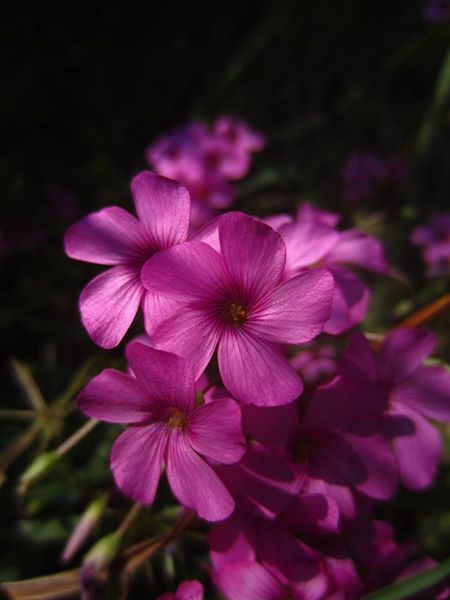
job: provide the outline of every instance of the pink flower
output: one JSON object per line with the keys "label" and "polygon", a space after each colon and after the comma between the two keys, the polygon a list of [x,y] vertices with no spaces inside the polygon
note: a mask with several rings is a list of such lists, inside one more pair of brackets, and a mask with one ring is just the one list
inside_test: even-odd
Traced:
{"label": "pink flower", "polygon": [[78,397],[78,405],[89,417],[113,423],[126,423],[130,425],[114,443],[111,454],[111,468],[117,485],[124,494],[143,504],[151,504],[154,499],[162,468],[165,466],[170,487],[181,504],[197,511],[200,517],[212,521],[224,519],[234,510],[234,500],[206,460],[227,464],[237,462],[244,454],[244,440],[240,425],[240,409],[232,399],[222,399],[197,407],[195,383],[191,368],[182,357],[156,350],[137,342],[127,346],[127,357],[135,377],[112,369],[107,369],[90,381]]}
{"label": "pink flower", "polygon": [[437,467],[437,463],[442,451],[442,443],[438,431],[428,422],[427,418],[450,422],[450,373],[444,368],[437,366],[422,366],[422,362],[432,351],[435,343],[433,334],[423,330],[415,329],[397,329],[388,335],[377,352],[373,351],[365,338],[360,334],[354,334],[350,340],[349,346],[342,358],[340,369],[345,379],[358,380],[359,384],[365,385],[372,398],[366,393],[365,418],[371,410],[383,412],[384,418],[384,432],[393,449],[402,483],[410,489],[421,489],[431,484]]}
{"label": "pink flower", "polygon": [[248,153],[260,151],[264,149],[266,142],[264,136],[260,133],[252,130],[245,122],[226,116],[222,116],[217,119],[213,125],[212,129],[214,134],[220,139],[233,147],[236,153]]}
{"label": "pink flower", "polygon": [[183,581],[178,587],[175,593],[167,592],[159,596],[158,596],[157,600],[203,600],[204,596],[204,590],[203,586],[199,581],[195,580],[191,580],[187,581]]}
{"label": "pink flower", "polygon": [[178,181],[189,190],[192,201],[192,212],[191,223],[197,226],[203,224],[213,217],[218,210],[228,207],[234,201],[235,189],[231,182],[240,179],[246,175],[251,165],[251,154],[262,149],[265,143],[264,137],[251,129],[243,122],[226,117],[221,117],[209,128],[202,123],[194,122],[161,137],[145,151],[147,159],[157,173]]}
{"label": "pink flower", "polygon": [[410,239],[413,244],[422,247],[422,255],[423,259],[428,266],[427,276],[431,277],[446,276],[450,275],[450,213],[442,213],[433,216],[430,220],[427,225],[420,226],[413,230]]}
{"label": "pink flower", "polygon": [[269,223],[277,230],[285,242],[287,250],[285,278],[289,278],[308,269],[315,268],[319,265],[327,268],[333,275],[335,282],[335,290],[330,318],[324,328],[324,332],[336,335],[352,327],[363,320],[369,307],[370,293],[368,286],[354,273],[348,267],[353,266],[365,269],[381,275],[387,274],[388,266],[381,241],[356,229],[351,229],[340,232],[335,229],[335,215],[314,209],[309,205],[300,205],[296,221],[287,215],[281,220],[269,219]]}
{"label": "pink flower", "polygon": [[89,215],[69,228],[65,235],[64,241],[66,254],[72,258],[83,261],[112,267],[94,278],[82,291],[79,304],[82,322],[94,342],[105,348],[111,348],[119,344],[132,322],[142,302],[147,332],[151,333],[162,317],[170,314],[174,304],[156,295],[150,290],[146,291],[141,282],[140,275],[142,266],[149,257],[161,250],[187,240],[190,211],[189,192],[177,183],[148,172],[142,172],[132,179],[131,187],[138,219],[122,208],[115,206],[105,208]]}
{"label": "pink flower", "polygon": [[157,293],[183,303],[183,307],[158,327],[153,337],[155,347],[179,353],[191,362],[196,378],[204,371],[217,346],[219,368],[224,384],[231,394],[241,401],[265,406],[284,404],[291,401],[301,393],[303,386],[299,376],[280,351],[278,344],[305,343],[319,334],[329,316],[334,285],[331,275],[326,270],[316,270],[297,276],[286,282],[282,281],[285,264],[285,246],[279,235],[266,225],[242,213],[230,213],[216,220],[221,254],[204,242],[190,241],[152,257],[144,266],[142,274],[144,284]]}
{"label": "pink flower", "polygon": [[337,370],[336,351],[334,347],[329,345],[323,345],[316,347],[308,348],[300,352],[293,357],[290,362],[299,372],[304,382],[311,386],[324,382],[322,381],[335,375]]}
{"label": "pink flower", "polygon": [[243,427],[246,434],[269,447],[290,461],[304,477],[302,492],[306,494],[315,494],[332,498],[338,507],[341,514],[351,518],[355,516],[357,508],[355,491],[374,499],[386,500],[394,494],[397,484],[397,474],[395,462],[386,442],[376,428],[381,429],[381,418],[367,423],[355,408],[365,391],[363,386],[351,388],[338,378],[331,382],[318,388],[310,400],[300,420],[296,403],[285,406],[260,409],[253,406],[243,406]]}

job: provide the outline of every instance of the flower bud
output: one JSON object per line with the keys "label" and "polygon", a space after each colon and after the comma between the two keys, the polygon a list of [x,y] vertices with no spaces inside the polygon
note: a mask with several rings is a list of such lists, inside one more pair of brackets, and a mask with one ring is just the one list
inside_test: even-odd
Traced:
{"label": "flower bud", "polygon": [[69,562],[85,542],[88,537],[103,515],[107,504],[107,496],[103,496],[91,502],[77,523],[70,536],[63,551],[62,560],[65,563]]}

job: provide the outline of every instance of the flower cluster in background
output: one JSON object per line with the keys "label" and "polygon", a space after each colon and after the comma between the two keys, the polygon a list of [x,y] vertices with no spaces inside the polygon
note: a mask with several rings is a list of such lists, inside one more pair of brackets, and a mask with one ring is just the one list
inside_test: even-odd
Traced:
{"label": "flower cluster in background", "polygon": [[398,188],[405,182],[406,176],[406,166],[404,160],[400,157],[392,157],[384,159],[377,153],[373,151],[359,153],[352,153],[348,155],[347,159],[342,171],[342,198],[350,205],[357,205],[375,199],[383,187],[389,186],[394,188]]}
{"label": "flower cluster in background", "polygon": [[[111,446],[110,468],[118,489],[139,504],[151,505],[156,501],[162,473],[180,506],[211,525],[208,534],[212,582],[229,600],[351,600],[434,565],[430,558],[418,558],[412,543],[396,541],[391,525],[375,517],[377,505],[392,498],[400,487],[419,491],[432,485],[442,452],[442,441],[434,420],[450,424],[450,374],[444,367],[427,364],[436,342],[433,335],[424,329],[398,326],[374,342],[357,330],[370,308],[371,292],[363,272],[386,278],[390,269],[381,241],[357,228],[338,229],[340,217],[307,203],[299,204],[296,215],[277,214],[261,219],[236,211],[215,214],[231,202],[233,193],[228,183],[243,176],[250,166],[250,153],[262,148],[264,139],[242,123],[221,117],[208,129],[198,122],[164,137],[148,149],[147,155],[158,174],[142,171],[131,183],[137,217],[118,207],[103,208],[71,226],[64,237],[68,256],[109,267],[86,286],[80,297],[81,320],[94,342],[107,349],[120,344],[140,308],[147,334],[126,346],[127,372],[109,368],[94,377],[78,395],[78,408],[94,419],[127,426]],[[382,178],[399,182],[398,171],[371,155],[353,156],[346,170],[346,185],[352,189],[352,203],[367,196]],[[412,234],[412,242],[425,246],[425,261],[442,275],[448,265],[448,222],[438,217]],[[186,582],[160,598],[202,599],[204,587],[197,581]],[[448,598],[448,589],[440,587],[430,597]],[[207,216],[214,218],[198,229]]]}
{"label": "flower cluster in background", "polygon": [[223,116],[218,118],[210,127],[200,122],[191,123],[162,136],[145,150],[147,161],[156,173],[178,181],[189,190],[192,203],[191,221],[193,226],[204,224],[218,211],[228,207],[232,204],[236,191],[233,182],[242,179],[250,169],[253,153],[261,151],[265,145],[265,139],[263,135],[253,130],[244,122]]}

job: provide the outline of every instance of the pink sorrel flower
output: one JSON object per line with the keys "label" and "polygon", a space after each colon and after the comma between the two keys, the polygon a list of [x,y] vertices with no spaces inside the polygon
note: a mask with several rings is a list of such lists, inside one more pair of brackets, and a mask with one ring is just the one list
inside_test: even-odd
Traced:
{"label": "pink sorrel flower", "polygon": [[165,464],[168,480],[173,493],[184,506],[196,510],[201,518],[212,521],[224,519],[234,510],[234,500],[206,460],[227,464],[239,461],[244,452],[244,441],[240,424],[240,411],[237,403],[230,399],[221,399],[196,407],[195,381],[189,364],[181,357],[154,349],[137,342],[127,346],[128,361],[135,377],[112,369],[107,369],[90,381],[78,397],[78,405],[90,417],[113,423],[125,423],[130,425],[115,442],[111,454],[111,468],[118,487],[126,495],[143,504],[151,504],[154,499],[162,468]]}
{"label": "pink sorrel flower", "polygon": [[350,204],[358,204],[375,196],[383,185],[387,185],[398,187],[404,183],[406,178],[406,167],[403,158],[394,156],[384,159],[375,152],[366,152],[364,153],[352,153],[348,157],[342,172],[343,196],[344,200]]}
{"label": "pink sorrel flower", "polygon": [[411,489],[421,489],[431,484],[437,467],[437,463],[442,451],[442,443],[438,431],[428,422],[427,418],[450,422],[450,373],[441,366],[422,366],[422,361],[432,352],[435,343],[433,334],[422,329],[396,329],[386,337],[378,351],[374,352],[362,334],[353,334],[349,346],[342,358],[340,369],[345,379],[358,379],[359,383],[366,386],[373,400],[366,394],[366,419],[369,410],[378,410],[383,413],[385,434],[391,445],[396,459],[401,480],[405,486]]}
{"label": "pink sorrel flower", "polygon": [[319,265],[328,269],[333,275],[335,282],[335,290],[330,318],[324,327],[324,331],[333,335],[339,334],[357,324],[363,320],[369,307],[370,293],[368,286],[354,273],[348,267],[353,266],[362,268],[381,275],[387,274],[388,266],[381,241],[356,229],[341,231],[335,230],[336,220],[334,214],[314,209],[309,205],[300,205],[296,220],[284,214],[283,219],[269,219],[269,224],[276,229],[286,243],[287,254],[284,278],[289,278],[310,268],[315,268]]}
{"label": "pink sorrel flower", "polygon": [[303,386],[299,376],[280,351],[278,344],[305,343],[319,334],[329,316],[334,286],[332,277],[326,270],[320,269],[299,275],[286,282],[282,281],[285,264],[285,246],[280,236],[266,225],[242,213],[230,213],[219,218],[217,223],[220,254],[204,242],[190,241],[154,256],[144,266],[142,274],[144,284],[157,293],[184,303],[182,308],[157,328],[153,337],[154,346],[183,355],[192,363],[196,378],[203,372],[217,347],[219,368],[224,384],[232,395],[243,402],[267,406],[283,404],[291,401],[301,393]]}
{"label": "pink sorrel flower", "polygon": [[420,226],[413,230],[410,238],[412,243],[421,247],[423,259],[428,266],[427,274],[429,277],[446,276],[450,275],[450,213],[441,213],[432,217],[427,225]]}
{"label": "pink sorrel flower", "polygon": [[105,208],[88,216],[71,226],[66,233],[64,241],[66,254],[74,259],[112,267],[92,280],[84,289],[80,297],[80,309],[82,321],[91,338],[99,345],[105,348],[112,348],[120,342],[130,326],[142,302],[147,331],[151,333],[162,317],[170,314],[173,304],[143,287],[140,277],[142,266],[149,257],[162,250],[186,240],[188,235],[190,211],[190,200],[188,191],[177,183],[149,172],[142,172],[131,181],[131,188],[138,219],[122,208],[115,206]]}
{"label": "pink sorrel flower", "polygon": [[187,581],[183,581],[178,587],[175,593],[167,592],[159,596],[158,596],[157,600],[203,600],[204,596],[204,590],[203,586],[199,581],[195,580],[191,580]]}
{"label": "pink sorrel flower", "polygon": [[251,154],[262,149],[265,143],[264,137],[251,129],[243,122],[227,117],[221,117],[209,128],[203,123],[193,122],[161,137],[146,150],[146,158],[157,173],[177,180],[190,191],[192,202],[192,224],[197,225],[203,224],[213,217],[217,210],[228,207],[234,201],[235,189],[231,182],[240,179],[246,175],[251,165]]}
{"label": "pink sorrel flower", "polygon": [[[338,506],[340,513],[351,518],[355,516],[357,509],[354,492],[359,492],[373,499],[384,500],[393,496],[397,485],[397,474],[394,460],[386,442],[376,430],[376,423],[369,426],[354,417],[354,405],[360,403],[365,387],[350,389],[337,378],[331,382],[318,388],[310,400],[305,412],[300,419],[296,403],[278,407],[262,408],[251,406],[243,406],[243,426],[246,434],[272,448],[294,464],[300,474],[304,474],[303,493],[324,495],[332,498]],[[347,426],[346,420],[352,425]]]}

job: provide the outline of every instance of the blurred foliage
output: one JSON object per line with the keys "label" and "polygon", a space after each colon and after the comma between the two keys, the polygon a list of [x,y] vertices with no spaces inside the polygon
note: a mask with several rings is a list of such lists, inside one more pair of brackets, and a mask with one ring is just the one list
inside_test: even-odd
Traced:
{"label": "blurred foliage", "polygon": [[[418,223],[447,206],[450,197],[448,79],[450,27],[424,25],[420,0],[364,2],[360,0],[274,1],[244,2],[152,3],[150,17],[112,3],[92,5],[86,13],[75,4],[47,13],[37,4],[28,7],[10,6],[0,25],[4,61],[0,116],[8,144],[0,167],[3,185],[0,213],[2,292],[0,314],[2,361],[1,409],[28,411],[24,391],[13,376],[8,361],[13,356],[27,363],[47,405],[64,409],[57,427],[46,416],[32,432],[33,420],[1,417],[0,457],[22,435],[22,449],[9,467],[0,491],[0,581],[27,578],[59,571],[63,544],[88,503],[105,490],[113,490],[106,459],[118,428],[101,425],[58,462],[51,471],[20,500],[17,495],[18,478],[42,450],[55,447],[84,424],[72,401],[78,387],[104,365],[123,366],[122,347],[107,354],[94,346],[78,321],[77,295],[98,268],[69,261],[63,254],[62,235],[69,223],[86,212],[110,204],[132,207],[128,185],[131,176],[144,167],[144,146],[161,133],[190,119],[212,119],[221,113],[240,116],[268,135],[268,145],[243,183],[236,207],[254,214],[293,211],[301,199],[343,213],[345,227],[355,223],[384,240],[397,277],[374,281],[373,302],[364,329],[379,333],[447,291],[444,280],[426,280],[418,250],[408,243],[409,232]],[[446,459],[434,489],[419,493],[401,493],[390,504],[379,506],[380,515],[392,520],[401,539],[414,536],[423,551],[438,559],[450,555],[450,461]],[[348,152],[374,149],[386,155],[404,154],[408,162],[409,182],[397,195],[388,190],[355,214],[341,201],[340,172]],[[203,537],[196,530],[174,542],[136,574],[131,590],[164,590],[186,576],[206,579],[207,550]],[[158,495],[158,502],[126,533],[126,543],[145,539],[172,523],[170,492],[166,489]],[[105,516],[90,538],[90,543],[116,528],[129,508],[127,500],[113,492]],[[63,214],[48,199],[53,185],[74,195],[71,215]],[[448,314],[432,323],[440,339],[436,357],[448,361]],[[138,322],[129,337],[142,329]],[[449,429],[443,431],[449,446]]]}

